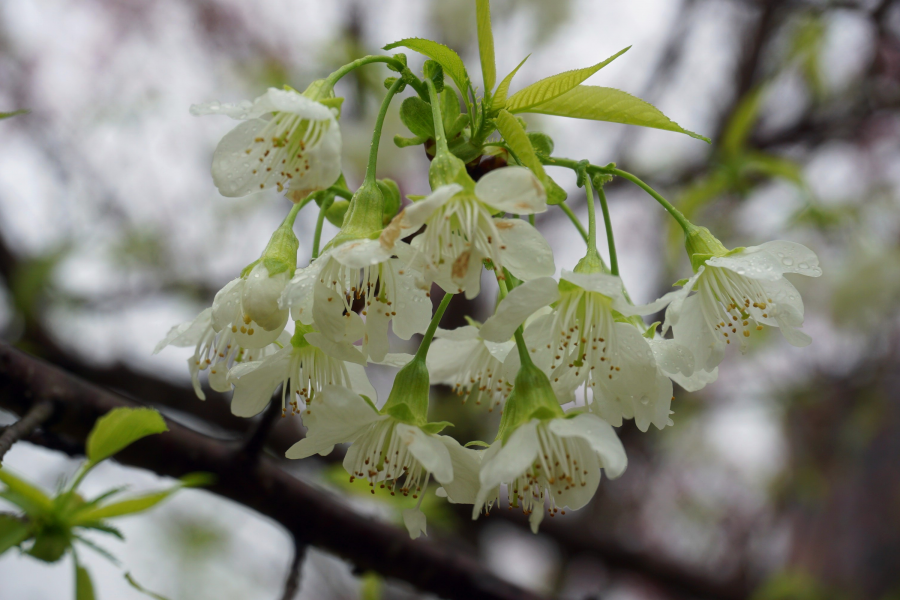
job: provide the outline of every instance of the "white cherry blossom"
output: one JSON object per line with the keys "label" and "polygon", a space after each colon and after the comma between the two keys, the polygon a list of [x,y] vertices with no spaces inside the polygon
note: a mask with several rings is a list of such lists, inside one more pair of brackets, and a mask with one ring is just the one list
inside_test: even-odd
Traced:
{"label": "white cherry blossom", "polygon": [[[334,110],[294,90],[271,89],[253,101],[245,101],[239,104],[224,104],[217,102],[191,106],[191,113],[195,115],[223,114],[243,122],[222,138],[213,155],[212,172],[214,181],[221,194],[228,197],[241,197],[258,190],[275,187],[281,192],[287,187],[298,200],[317,190],[327,188],[337,180],[340,174],[341,136]],[[269,119],[261,118],[271,114]]]}
{"label": "white cherry blossom", "polygon": [[[392,321],[394,333],[402,339],[408,339],[414,334],[424,332],[430,321],[432,307],[428,292],[414,266],[408,245],[399,243],[389,252],[376,240],[361,239],[348,241],[325,252],[308,267],[298,270],[284,292],[281,302],[284,307],[290,307],[293,318],[307,325],[315,324],[322,334],[335,341],[355,341],[363,337],[365,352],[372,361],[381,362],[389,352],[388,325]],[[354,300],[361,300],[364,304],[362,314],[365,318],[364,329],[354,325],[358,318],[353,309]]]}
{"label": "white cherry blossom", "polygon": [[799,292],[783,275],[789,273],[818,277],[822,272],[815,254],[803,245],[787,241],[772,241],[759,246],[740,249],[723,255],[709,257],[697,269],[695,275],[686,281],[682,289],[675,293],[666,313],[664,328],[672,327],[674,339],[689,349],[694,355],[697,368],[708,373],[708,378],[724,356],[725,348],[734,341],[744,352],[752,329],[762,330],[763,325],[778,327],[787,341],[794,346],[807,346],[812,338],[797,329],[803,324],[804,307]]}
{"label": "white cherry blossom", "polygon": [[396,241],[413,233],[424,225],[426,230],[414,239],[413,246],[425,255],[432,278],[449,293],[465,292],[467,298],[474,298],[479,292],[482,260],[490,259],[497,268],[506,268],[519,279],[525,280],[552,275],[555,271],[551,249],[539,232],[527,222],[519,219],[495,218],[496,214],[508,213],[524,215],[546,212],[546,194],[542,185],[528,168],[513,166],[491,171],[475,184],[473,193],[464,191],[462,186],[456,183],[440,186],[429,196],[405,208],[382,233],[380,239],[385,248],[392,248]]}

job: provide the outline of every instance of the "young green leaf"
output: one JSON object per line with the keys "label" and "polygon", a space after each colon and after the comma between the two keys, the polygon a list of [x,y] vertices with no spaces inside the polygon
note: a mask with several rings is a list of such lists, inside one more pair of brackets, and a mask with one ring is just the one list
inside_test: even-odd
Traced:
{"label": "young green leaf", "polygon": [[420,53],[430,58],[440,64],[444,70],[453,80],[461,94],[466,95],[469,87],[469,79],[463,61],[455,51],[444,45],[430,40],[419,38],[408,38],[387,45],[382,49],[389,50],[399,47],[405,47]]}
{"label": "young green leaf", "polygon": [[148,408],[133,408],[122,407],[114,409],[99,419],[88,437],[86,446],[88,459],[95,464],[113,455],[139,439],[154,434],[168,431],[168,427],[158,411]]}
{"label": "young green leaf", "polygon": [[30,513],[35,510],[42,512],[49,511],[52,507],[52,502],[51,498],[38,488],[11,473],[6,469],[0,468],[0,482],[6,485],[11,494],[11,498],[22,498],[22,503],[11,500],[21,508]]}
{"label": "young green leaf", "polygon": [[147,510],[166,499],[173,493],[181,488],[181,485],[170,489],[123,500],[87,510],[78,514],[73,525],[78,525],[142,512]]}
{"label": "young green leaf", "polygon": [[516,68],[505,77],[498,86],[496,91],[491,101],[491,110],[497,110],[501,109],[506,106],[509,87],[513,78],[517,72],[524,64],[530,56],[530,53],[518,64]]}
{"label": "young green leaf", "polygon": [[511,112],[524,112],[536,106],[552,100],[573,89],[605,66],[630,49],[630,45],[608,59],[590,67],[569,71],[548,77],[524,88],[509,98],[506,103],[506,109]]}
{"label": "young green leaf", "polygon": [[0,515],[0,556],[11,548],[16,546],[28,539],[31,535],[31,526],[28,522],[11,515]]}
{"label": "young green leaf", "polygon": [[724,129],[721,140],[719,149],[724,157],[731,158],[740,154],[745,147],[747,139],[756,124],[764,95],[765,86],[759,86],[743,95]]}
{"label": "young green leaf", "polygon": [[168,600],[168,599],[160,595],[150,591],[138,584],[130,573],[126,572],[124,576],[126,580],[133,588],[142,593],[156,600]]}
{"label": "young green leaf", "polygon": [[694,138],[709,142],[708,138],[682,128],[650,104],[625,92],[612,88],[580,85],[553,100],[528,108],[526,112],[635,125],[682,133]]}
{"label": "young green leaf", "polygon": [[485,93],[489,93],[493,88],[496,81],[496,73],[494,44],[491,24],[490,7],[489,0],[476,0],[477,32],[481,65],[483,73],[484,87]]}
{"label": "young green leaf", "polygon": [[76,563],[75,567],[76,571],[75,589],[76,588],[75,600],[95,600],[95,597],[93,585],[89,572],[83,567]]}
{"label": "young green leaf", "polygon": [[430,105],[415,95],[403,100],[399,112],[401,120],[412,133],[417,137],[434,138],[434,127],[432,110]]}
{"label": "young green leaf", "polygon": [[532,170],[538,178],[546,187],[547,176],[542,164],[535,153],[531,143],[523,127],[514,116],[505,110],[501,110],[496,119],[497,127],[507,144],[521,164]]}

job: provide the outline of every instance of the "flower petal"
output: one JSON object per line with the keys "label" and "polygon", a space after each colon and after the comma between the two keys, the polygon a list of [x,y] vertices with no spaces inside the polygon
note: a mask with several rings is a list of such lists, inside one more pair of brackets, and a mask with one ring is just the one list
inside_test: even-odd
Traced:
{"label": "flower petal", "polygon": [[817,255],[811,250],[802,244],[788,241],[777,240],[764,243],[758,247],[774,256],[781,262],[783,273],[795,273],[812,277],[820,277],[822,273]]}
{"label": "flower petal", "polygon": [[415,334],[424,333],[429,326],[432,314],[432,304],[428,291],[417,284],[421,276],[410,269],[403,267],[403,263],[398,259],[393,259],[384,268],[391,269],[397,293],[392,296],[396,316],[392,320],[393,333],[401,339],[408,340]]}
{"label": "flower petal", "polygon": [[713,371],[724,357],[724,344],[716,333],[708,327],[706,320],[703,315],[701,301],[699,295],[693,295],[684,300],[678,321],[672,327],[674,341],[687,348],[694,356],[695,371]]}
{"label": "flower petal", "polygon": [[422,533],[427,535],[426,528],[426,515],[418,508],[412,508],[402,510],[402,517],[411,539],[417,539]]}
{"label": "flower petal", "polygon": [[606,470],[607,476],[613,479],[621,475],[627,467],[627,457],[623,446],[612,426],[593,414],[583,413],[572,418],[566,419],[554,419],[549,423],[549,427],[552,432],[561,437],[576,437],[585,440],[601,460],[601,466]]}
{"label": "flower petal", "polygon": [[474,340],[479,337],[479,328],[471,325],[467,325],[450,330],[438,327],[435,333],[435,338],[455,341]]}
{"label": "flower petal", "polygon": [[322,270],[330,256],[324,254],[307,267],[297,269],[293,277],[286,287],[280,299],[280,305],[291,309],[292,319],[301,321],[304,325],[312,325],[313,319],[314,289]]}
{"label": "flower petal", "polygon": [[454,477],[453,466],[448,448],[439,440],[438,436],[426,434],[420,428],[402,423],[397,423],[394,432],[407,447],[410,452],[428,473],[429,471],[440,484],[450,483]]}
{"label": "flower petal", "polygon": [[315,325],[323,335],[337,342],[344,341],[347,329],[352,319],[349,315],[345,316],[343,299],[338,292],[320,282],[316,282],[314,289],[313,313]]}
{"label": "flower petal", "polygon": [[667,375],[678,373],[689,376],[694,372],[694,357],[690,350],[673,340],[661,338],[654,338],[648,340],[650,347],[653,352],[656,363],[660,370]]}
{"label": "flower petal", "polygon": [[540,277],[526,282],[510,291],[497,308],[494,315],[485,322],[480,331],[480,335],[485,341],[502,342],[508,342],[515,331],[528,317],[539,309],[556,301],[560,298],[557,282],[551,277]]}
{"label": "flower petal", "polygon": [[233,414],[240,417],[251,417],[261,412],[269,403],[275,390],[288,377],[288,369],[292,347],[287,347],[261,361],[239,364],[232,368],[228,375],[228,379],[235,387],[231,408]]}
{"label": "flower petal", "polygon": [[244,280],[239,277],[226,284],[216,295],[212,305],[212,325],[215,331],[219,332],[235,323],[240,322],[241,314],[240,301]]}
{"label": "flower petal", "polygon": [[783,266],[776,256],[764,250],[760,247],[747,247],[743,251],[730,255],[710,258],[705,262],[708,266],[728,269],[738,274],[752,279],[769,280],[776,280],[782,277],[783,271]]}
{"label": "flower petal", "polygon": [[375,300],[366,309],[366,330],[363,347],[369,358],[374,362],[382,362],[389,351],[388,325],[391,318],[391,308],[379,300]]}
{"label": "flower petal", "polygon": [[378,240],[362,239],[357,239],[346,242],[337,247],[330,250],[331,257],[343,265],[355,269],[362,269],[379,264],[391,258],[391,253],[382,248]]}
{"label": "flower petal", "polygon": [[335,444],[353,442],[371,423],[388,418],[378,414],[376,410],[359,395],[341,386],[328,385],[324,388],[321,394],[311,400],[303,417],[304,423],[308,429],[306,438],[294,444],[286,453],[286,457],[292,459],[304,458],[316,454],[326,455],[332,450]]}
{"label": "flower petal", "polygon": [[[533,420],[519,426],[502,447],[492,455],[485,454],[479,476],[480,487],[476,499],[473,514],[477,515],[486,498],[497,489],[501,483],[511,482],[524,473],[532,464],[540,448],[537,433],[538,420]],[[501,444],[498,439],[492,446]]]}
{"label": "flower petal", "polygon": [[498,211],[523,215],[545,212],[547,208],[547,196],[544,187],[534,174],[528,168],[520,166],[508,166],[489,172],[478,181],[475,187],[475,193],[479,200]]}
{"label": "flower petal", "polygon": [[377,400],[377,393],[374,387],[369,381],[364,367],[357,364],[347,364],[346,366],[350,389],[362,396],[367,397],[375,403]]}
{"label": "flower petal", "polygon": [[500,258],[503,267],[508,268],[513,275],[522,280],[528,280],[540,277],[549,277],[555,273],[555,268],[552,251],[548,243],[538,231],[526,221],[519,219],[495,219],[494,221],[501,239]]}
{"label": "flower petal", "polygon": [[320,349],[328,355],[339,360],[364,366],[366,365],[366,358],[358,348],[344,341],[337,342],[324,335],[319,332],[310,332],[303,335],[306,341]]}
{"label": "flower petal", "polygon": [[458,504],[473,504],[479,489],[479,472],[481,465],[482,451],[475,450],[461,446],[458,441],[448,436],[437,436],[439,440],[448,450],[452,465],[453,478],[451,482],[443,484],[443,488],[450,502]]}
{"label": "flower petal", "polygon": [[157,345],[153,351],[154,355],[158,353],[165,347],[170,345],[178,347],[184,347],[195,346],[212,327],[212,307],[202,310],[197,317],[191,321],[179,324],[171,328],[167,334]]}
{"label": "flower petal", "polygon": [[441,186],[424,199],[409,205],[400,212],[383,231],[379,238],[379,241],[385,249],[392,249],[397,241],[413,233],[425,224],[429,217],[436,211],[444,205],[455,195],[463,189],[458,183]]}

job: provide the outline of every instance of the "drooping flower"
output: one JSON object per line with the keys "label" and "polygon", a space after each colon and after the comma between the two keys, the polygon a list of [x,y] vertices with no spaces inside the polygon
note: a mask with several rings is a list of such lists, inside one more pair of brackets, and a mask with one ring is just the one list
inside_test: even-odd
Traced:
{"label": "drooping flower", "polygon": [[512,392],[514,372],[510,375],[504,367],[504,363],[516,344],[510,340],[498,343],[485,340],[479,336],[479,328],[473,325],[469,325],[452,330],[438,329],[427,358],[427,363],[432,382],[450,386],[457,395],[462,397],[464,403],[471,396],[479,406],[483,399],[487,400],[490,410],[499,405]]}
{"label": "drooping flower", "polygon": [[361,352],[349,344],[333,342],[312,328],[296,322],[294,336],[283,348],[261,360],[236,364],[228,373],[228,381],[235,386],[231,411],[239,417],[251,417],[262,411],[268,404],[278,386],[282,385],[281,400],[283,417],[289,404],[293,413],[298,414],[306,407],[307,403],[327,386],[342,386],[374,399],[375,391],[367,379],[364,367],[366,361]]}
{"label": "drooping flower", "polygon": [[199,377],[200,372],[208,370],[209,385],[217,392],[228,392],[231,387],[227,380],[228,371],[235,362],[261,360],[276,352],[290,341],[289,336],[282,331],[279,337],[270,344],[261,348],[243,348],[230,327],[217,331],[213,325],[213,309],[210,307],[201,312],[194,320],[174,326],[155,348],[153,354],[157,353],[167,346],[186,347],[195,346],[194,354],[187,360],[194,390],[199,399],[205,400]]}
{"label": "drooping flower", "polygon": [[[577,272],[584,264],[583,260],[574,272],[564,270],[556,294],[547,279],[530,281],[511,291],[482,329],[482,336],[492,340],[508,335],[531,313],[552,302],[559,300],[551,312],[535,319],[528,329],[526,339],[537,364],[547,371],[558,395],[568,401],[578,386],[583,385],[592,392],[591,410],[613,425],[620,426],[623,418],[634,418],[639,429],[646,432],[651,422],[661,429],[668,423],[668,408],[671,397],[671,383],[659,377],[656,358],[643,332],[628,318],[657,312],[670,300],[667,296],[647,305],[635,306],[626,297],[621,280],[616,276],[598,272]],[[678,370],[689,377],[693,371],[693,364],[683,363]]]}
{"label": "drooping flower", "polygon": [[346,339],[357,321],[353,302],[363,302],[361,313],[365,318],[365,325],[351,341],[363,337],[365,351],[370,360],[381,362],[389,352],[388,324],[392,322],[394,333],[402,339],[409,339],[413,334],[425,332],[430,320],[432,307],[428,291],[422,284],[421,277],[408,260],[410,249],[406,244],[397,244],[391,252],[385,251],[377,240],[357,239],[345,242],[325,252],[308,267],[298,270],[284,292],[282,303],[285,307],[290,307],[293,318],[307,325],[315,324],[322,334],[337,342]]}
{"label": "drooping flower", "polygon": [[500,499],[501,485],[506,485],[508,507],[521,506],[535,533],[544,515],[545,505],[551,516],[566,509],[576,510],[584,506],[593,496],[600,482],[600,469],[604,468],[610,478],[616,478],[625,471],[627,460],[623,446],[610,425],[595,415],[581,412],[563,412],[545,374],[530,362],[523,365],[516,378],[514,390],[507,401],[497,439],[483,455],[479,476],[479,489],[473,505],[473,519],[477,519],[483,507],[489,509]]}
{"label": "drooping flower", "polygon": [[307,437],[293,445],[286,453],[287,458],[296,459],[318,454],[327,455],[338,443],[352,443],[342,464],[352,479],[359,478],[368,480],[374,495],[376,485],[394,495],[398,492],[420,500],[415,508],[404,511],[404,520],[412,538],[418,537],[425,529],[425,519],[419,508],[425,490],[432,475],[445,489],[454,479],[452,453],[463,454],[463,448],[454,440],[437,434],[449,423],[429,423],[426,418],[429,382],[424,360],[414,359],[399,372],[387,402],[380,410],[369,400],[343,387],[327,386],[308,403],[303,420],[308,429]]}
{"label": "drooping flower", "polygon": [[762,330],[763,325],[778,327],[788,342],[795,346],[806,346],[812,338],[797,329],[803,322],[804,307],[799,292],[784,276],[788,272],[816,278],[822,274],[816,255],[802,244],[785,241],[773,241],[754,247],[739,248],[729,251],[705,228],[696,227],[687,236],[686,244],[695,273],[674,296],[666,314],[665,328],[672,327],[675,340],[691,350],[695,358],[697,368],[709,373],[722,361],[725,349],[734,339],[744,352],[752,329]]}
{"label": "drooping flower", "polygon": [[424,225],[426,230],[414,239],[412,245],[425,256],[435,281],[450,293],[464,292],[470,300],[479,293],[482,260],[489,258],[498,269],[507,268],[516,277],[523,280],[552,275],[555,270],[551,249],[539,232],[528,223],[519,219],[498,218],[494,215],[505,213],[528,215],[546,211],[546,194],[541,183],[528,168],[512,166],[491,171],[468,189],[458,183],[438,186],[430,196],[405,208],[382,233],[380,239],[385,248],[392,248],[396,241],[413,233]]}
{"label": "drooping flower", "polygon": [[315,82],[302,94],[292,89],[282,90],[272,88],[252,102],[246,101],[239,104],[223,104],[216,102],[191,106],[191,113],[195,115],[223,114],[243,122],[226,135],[219,143],[213,156],[212,171],[214,181],[221,194],[228,197],[241,197],[258,190],[276,187],[280,193],[287,187],[296,201],[317,190],[327,188],[337,180],[340,174],[341,134],[335,115],[336,110],[316,101],[329,94],[319,82]]}

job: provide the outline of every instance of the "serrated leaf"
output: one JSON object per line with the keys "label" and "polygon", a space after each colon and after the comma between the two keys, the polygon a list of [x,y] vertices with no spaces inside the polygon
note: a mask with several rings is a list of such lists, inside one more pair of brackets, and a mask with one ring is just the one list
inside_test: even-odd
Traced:
{"label": "serrated leaf", "polygon": [[11,498],[19,497],[28,502],[28,506],[21,504],[14,499],[6,498],[30,513],[35,510],[42,512],[46,512],[52,509],[52,499],[40,489],[24,480],[14,475],[4,468],[0,468],[0,482],[4,483],[12,494]]}
{"label": "serrated leaf", "polygon": [[493,88],[496,81],[496,73],[494,43],[491,24],[490,7],[489,0],[476,0],[477,32],[480,58],[483,75],[485,93],[489,93]]}
{"label": "serrated leaf", "polygon": [[0,120],[6,119],[15,116],[24,114],[28,114],[30,111],[27,109],[23,109],[10,112],[0,112]]}
{"label": "serrated leaf", "polygon": [[156,600],[169,600],[163,596],[150,591],[146,589],[142,586],[136,582],[132,575],[127,571],[124,576],[126,580],[133,588],[142,593]]}
{"label": "serrated leaf", "polygon": [[509,147],[522,165],[531,169],[542,183],[547,187],[547,177],[542,164],[535,153],[531,143],[524,129],[516,117],[505,110],[501,110],[496,119],[498,129]]}
{"label": "serrated leaf", "polygon": [[31,536],[31,526],[28,522],[10,515],[0,515],[0,556],[11,548],[17,546],[26,540]]}
{"label": "serrated leaf", "polygon": [[95,600],[94,587],[89,573],[85,568],[80,565],[76,564],[76,579],[75,586],[76,590],[75,597],[76,600]]}
{"label": "serrated leaf", "polygon": [[530,56],[529,53],[517,66],[517,67],[504,78],[499,85],[491,101],[491,110],[497,110],[501,109],[506,106],[509,87],[513,78],[517,72],[524,64]]}
{"label": "serrated leaf", "polygon": [[147,436],[168,431],[167,425],[158,411],[148,408],[135,408],[121,407],[112,410],[98,420],[88,437],[86,445],[87,455],[90,461],[95,464],[115,454],[134,442]]}
{"label": "serrated leaf", "polygon": [[440,93],[440,106],[443,126],[448,139],[451,139],[450,129],[461,115],[459,99],[456,93],[452,89],[446,88]]}
{"label": "serrated leaf", "polygon": [[640,126],[682,133],[694,138],[709,142],[708,138],[687,130],[672,121],[652,105],[623,91],[612,88],[589,86],[579,86],[552,100],[528,109],[527,112]]}
{"label": "serrated leaf", "polygon": [[382,49],[389,50],[399,47],[405,47],[420,53],[430,58],[440,64],[444,70],[453,80],[461,94],[466,97],[469,86],[469,79],[463,61],[455,51],[444,45],[434,41],[421,38],[408,38],[387,45]]}
{"label": "serrated leaf", "polygon": [[524,88],[509,98],[506,103],[506,109],[511,112],[525,112],[533,107],[550,101],[573,89],[605,66],[630,49],[630,46],[605,60],[590,67],[569,71],[548,77]]}

